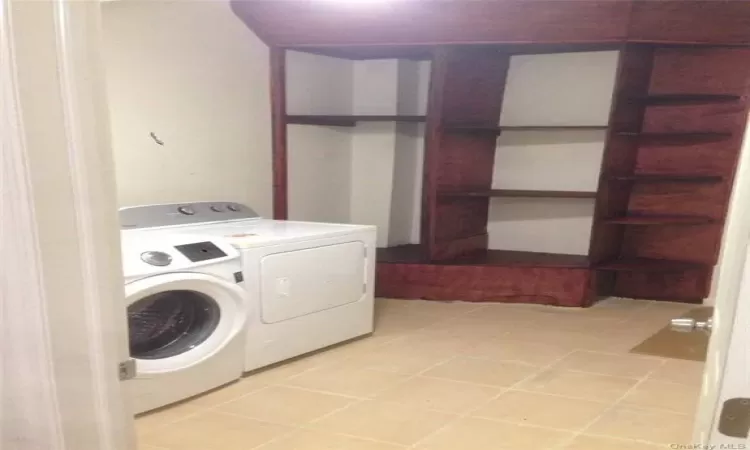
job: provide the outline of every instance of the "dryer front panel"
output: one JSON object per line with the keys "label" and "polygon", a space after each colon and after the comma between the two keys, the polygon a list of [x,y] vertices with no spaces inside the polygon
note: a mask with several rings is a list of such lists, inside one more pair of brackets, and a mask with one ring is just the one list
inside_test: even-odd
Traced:
{"label": "dryer front panel", "polygon": [[350,242],[268,255],[262,258],[260,264],[261,288],[261,315],[263,323],[275,323],[356,302],[362,299],[366,291],[366,248],[364,243],[360,241]]}

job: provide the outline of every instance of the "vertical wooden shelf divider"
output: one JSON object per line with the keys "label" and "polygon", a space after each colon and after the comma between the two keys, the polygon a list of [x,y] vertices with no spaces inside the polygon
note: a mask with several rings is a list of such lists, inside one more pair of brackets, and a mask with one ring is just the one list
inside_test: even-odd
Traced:
{"label": "vertical wooden shelf divider", "polygon": [[[624,183],[612,183],[609,179],[610,174],[631,174],[635,168],[638,149],[638,141],[621,135],[618,131],[625,130],[639,132],[644,118],[644,107],[631,99],[645,96],[648,90],[653,61],[653,49],[647,45],[628,44],[620,52],[609,122],[608,133],[600,171],[600,177],[596,200],[589,252],[590,263],[594,265],[617,258],[620,253],[625,231],[620,227],[608,226],[603,222],[606,218],[624,216],[627,210],[632,184]],[[611,295],[614,289],[615,275],[611,273],[598,273],[592,279],[594,289],[601,295]]]}
{"label": "vertical wooden shelf divider", "polygon": [[429,96],[423,185],[422,242],[430,261],[448,260],[468,253],[488,250],[487,228],[489,205],[489,198],[475,197],[450,197],[437,195],[442,191],[491,190],[497,136],[490,134],[451,133],[444,125],[466,123],[489,127],[498,126],[510,57],[495,50],[442,48],[435,52]]}

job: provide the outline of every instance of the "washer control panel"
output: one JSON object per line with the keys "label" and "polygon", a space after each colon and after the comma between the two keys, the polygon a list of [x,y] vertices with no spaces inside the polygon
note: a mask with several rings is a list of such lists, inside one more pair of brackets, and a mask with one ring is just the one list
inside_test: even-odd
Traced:
{"label": "washer control panel", "polygon": [[197,202],[193,203],[153,205],[121,208],[119,212],[121,229],[137,229],[184,225],[239,220],[260,219],[259,215],[252,209],[242,204],[231,202]]}
{"label": "washer control panel", "polygon": [[175,246],[175,249],[178,251],[192,262],[198,262],[220,258],[228,256],[227,254],[212,242],[208,241],[200,242]]}

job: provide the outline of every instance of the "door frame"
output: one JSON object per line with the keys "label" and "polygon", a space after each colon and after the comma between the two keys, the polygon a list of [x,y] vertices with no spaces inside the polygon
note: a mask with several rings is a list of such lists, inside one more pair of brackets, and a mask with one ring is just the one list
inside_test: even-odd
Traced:
{"label": "door frame", "polygon": [[0,274],[0,396],[0,448],[11,450],[132,450],[135,446],[132,415],[118,375],[118,365],[128,353],[115,185],[103,67],[100,60],[101,35],[99,2],[95,1],[55,0],[48,1],[0,0],[0,183],[0,253],[3,259]]}
{"label": "door frame", "polygon": [[722,402],[721,398],[736,316],[738,312],[739,294],[745,268],[746,253],[750,236],[750,129],[746,129],[736,171],[718,265],[714,273],[714,280],[711,296],[714,304],[713,327],[708,349],[703,382],[694,428],[693,441],[705,445],[718,443],[720,438],[715,432]]}

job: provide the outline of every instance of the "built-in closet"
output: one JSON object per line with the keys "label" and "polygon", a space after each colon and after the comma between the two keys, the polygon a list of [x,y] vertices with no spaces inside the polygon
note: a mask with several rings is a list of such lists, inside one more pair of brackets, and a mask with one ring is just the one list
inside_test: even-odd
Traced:
{"label": "built-in closet", "polygon": [[274,150],[274,209],[276,218],[343,221],[378,225],[380,232],[376,292],[382,296],[441,300],[514,301],[588,307],[599,296],[609,295],[696,302],[709,296],[713,269],[717,262],[736,165],[747,120],[750,73],[750,5],[736,2],[684,1],[486,1],[470,2],[404,2],[365,6],[323,2],[234,2],[235,13],[270,44]]}

